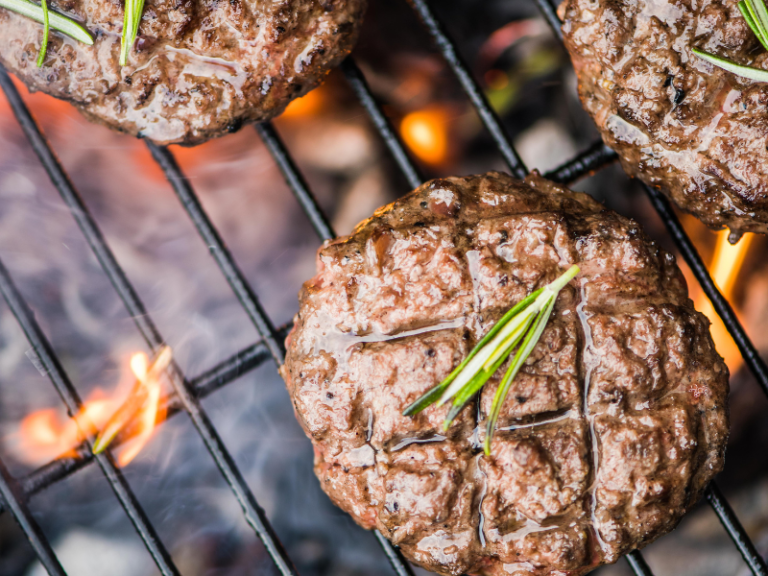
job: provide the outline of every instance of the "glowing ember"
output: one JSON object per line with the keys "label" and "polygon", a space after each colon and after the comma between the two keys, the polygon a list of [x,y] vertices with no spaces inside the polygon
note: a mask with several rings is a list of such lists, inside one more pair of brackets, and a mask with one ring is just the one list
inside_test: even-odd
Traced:
{"label": "glowing ember", "polygon": [[126,400],[123,387],[110,398],[98,389],[83,403],[82,410],[73,418],[68,418],[63,409],[45,409],[34,412],[23,419],[20,425],[18,437],[11,444],[16,455],[23,462],[36,466],[62,456],[73,456],[77,447],[88,437],[101,430],[97,442],[101,442],[102,450],[119,434],[127,428],[131,438],[123,443],[118,450],[117,460],[121,466],[125,466],[135,458],[151,438],[154,428],[166,418],[165,404],[161,402],[161,377],[171,360],[171,348],[165,347],[151,365],[145,353],[134,354],[130,360],[131,371],[136,380],[133,389]]}
{"label": "glowing ember", "polygon": [[401,134],[405,143],[418,158],[426,163],[436,165],[444,163],[448,157],[448,126],[449,116],[445,109],[439,108],[432,108],[410,113],[401,122]]}
{"label": "glowing ember", "polygon": [[[734,285],[754,235],[746,233],[736,245],[731,245],[728,241],[729,230],[724,230],[718,233],[718,240],[709,270],[715,282],[723,295],[727,300],[732,301]],[[712,323],[711,332],[717,350],[722,355],[732,374],[736,372],[741,366],[743,359],[735,343],[705,294],[700,293],[695,300],[695,307],[708,317]]]}

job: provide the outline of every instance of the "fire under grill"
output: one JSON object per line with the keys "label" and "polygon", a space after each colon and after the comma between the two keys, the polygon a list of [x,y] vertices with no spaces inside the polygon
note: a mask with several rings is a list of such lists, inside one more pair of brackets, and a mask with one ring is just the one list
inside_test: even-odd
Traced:
{"label": "fire under grill", "polygon": [[[160,400],[169,417],[185,411],[240,507],[247,523],[259,537],[278,571],[285,576],[298,572],[201,403],[201,399],[270,360],[282,365],[285,352],[283,342],[290,326],[275,327],[205,211],[191,185],[168,149],[146,142],[152,156],[164,174],[261,339],[194,378],[188,378],[174,362],[168,371],[174,391]],[[84,441],[74,450],[21,477],[14,478],[0,459],[0,513],[11,511],[50,576],[61,576],[66,573],[28,507],[29,498],[95,462],[99,467],[162,575],[181,574],[110,452],[94,455],[89,441]],[[6,71],[0,68],[0,85],[26,137],[150,350],[156,354],[164,345],[164,339],[90,213]],[[764,391],[768,396],[768,370],[729,303],[721,294],[667,199],[653,188],[644,189],[675,244],[733,338],[745,362]],[[413,7],[477,112],[512,174],[522,179],[528,172],[501,123],[456,48],[426,0],[410,0]],[[81,397],[5,266],[0,261],[0,291],[37,356],[36,360],[59,394],[71,418],[82,409]],[[417,187],[424,180],[370,89],[363,74],[350,56],[340,68],[410,187]],[[335,237],[331,226],[274,127],[269,122],[255,127],[321,241]],[[705,497],[753,574],[768,576],[768,567],[715,483],[710,484]],[[615,161],[617,156],[599,141],[582,153],[545,175],[550,179],[567,184],[594,173]],[[397,576],[414,575],[413,569],[396,549],[379,532],[375,535]],[[557,16],[550,0],[535,0],[557,37],[562,39]],[[639,551],[625,556],[632,570],[638,576],[653,574]]]}

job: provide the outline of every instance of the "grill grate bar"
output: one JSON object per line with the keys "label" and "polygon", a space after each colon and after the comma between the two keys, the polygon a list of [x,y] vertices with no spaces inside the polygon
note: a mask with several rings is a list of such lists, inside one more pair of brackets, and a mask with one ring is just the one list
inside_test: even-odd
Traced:
{"label": "grill grate bar", "polygon": [[[34,317],[33,313],[13,283],[5,266],[0,261],[0,291],[53,384],[67,408],[70,418],[79,413],[82,403],[68,376],[62,367],[52,347]],[[104,453],[94,456],[111,486],[121,505],[133,524],[163,576],[178,576],[179,574],[171,558],[139,504],[122,474],[109,453]],[[0,84],[3,78],[11,82],[3,70],[0,74]],[[14,506],[11,500],[7,505]]]}
{"label": "grill grate bar", "polygon": [[46,537],[32,515],[26,504],[24,495],[15,479],[12,478],[4,463],[0,459],[0,502],[7,502],[17,522],[27,537],[42,565],[50,576],[67,576]]}
{"label": "grill grate bar", "polygon": [[555,6],[551,0],[535,0],[536,4],[558,40],[559,40],[561,44],[564,43],[564,38],[559,17],[557,15]]}
{"label": "grill grate bar", "polygon": [[262,337],[276,361],[282,362],[284,354],[283,346],[275,337],[275,329],[233,258],[225,244],[205,213],[198,199],[192,191],[188,181],[181,172],[172,154],[167,148],[158,146],[149,141],[145,142],[156,162],[160,166],[206,244],[236,296]]}
{"label": "grill grate bar", "polygon": [[627,561],[634,573],[638,576],[653,576],[653,573],[644,558],[639,551],[635,550],[625,555]]}
{"label": "grill grate bar", "polygon": [[[120,267],[91,214],[74,188],[4,69],[0,75],[0,84],[9,96],[12,107],[23,129],[77,223],[105,273],[120,297],[143,337],[154,353],[165,343],[135,290]],[[297,574],[295,569],[242,476],[215,429],[197,400],[188,389],[188,385],[176,363],[172,362],[168,372],[179,399],[192,420],[200,436],[241,506],[246,520],[258,535],[278,569],[284,576]],[[151,538],[155,531],[147,524],[142,534],[158,566],[164,574],[176,574],[175,568],[171,569],[170,557],[165,561],[161,552],[165,552],[157,538]],[[119,489],[119,472],[113,462],[111,469],[104,468],[111,483]],[[121,502],[132,520],[140,518],[129,508],[130,502],[122,498]],[[99,455],[96,459],[104,467],[107,461]],[[272,332],[273,346],[267,345],[272,353],[275,340]],[[54,355],[50,357],[57,362]]]}
{"label": "grill grate bar", "polygon": [[730,304],[722,294],[712,278],[696,248],[684,229],[667,198],[654,188],[644,185],[645,190],[680,252],[696,277],[699,283],[736,343],[743,357],[765,394],[768,395],[768,368],[752,343]]}
{"label": "grill grate bar", "polygon": [[[234,259],[203,209],[188,180],[183,174],[170,151],[147,141],[148,146],[155,160],[162,169],[202,238],[244,309],[262,337],[278,365],[284,361],[285,350],[282,341],[278,340],[276,331],[246,279],[235,263]],[[269,522],[264,511],[259,505],[210,421],[198,401],[188,390],[185,383],[178,377],[174,381],[180,399],[193,420],[205,444],[234,493],[243,510],[246,520],[257,533],[271,557],[282,574],[297,574],[296,569]]]}
{"label": "grill grate bar", "polygon": [[[260,341],[233,355],[190,381],[190,388],[195,398],[202,399],[264,363],[272,357],[264,342]],[[88,465],[94,461],[93,455],[90,451],[87,443],[83,443],[74,449],[74,455],[70,452],[65,456],[61,456],[44,465],[18,480],[24,495],[27,499]],[[167,420],[184,409],[175,392],[161,398],[161,403],[167,410]],[[278,337],[284,338],[293,325],[289,324],[278,329]],[[126,441],[123,436],[119,435],[110,445],[114,448]],[[7,509],[0,500],[0,513]]]}
{"label": "grill grate bar", "polygon": [[[163,170],[199,232],[210,249],[222,272],[230,283],[239,300],[265,341],[276,341],[276,333],[246,280],[240,272],[231,254],[226,248],[210,220],[198,200],[188,180],[179,167],[170,151],[147,142],[155,159]],[[280,166],[289,185],[296,195],[305,197],[305,202],[301,202],[302,207],[316,210],[322,221],[326,221],[321,210],[306,185],[303,177],[299,172],[275,131],[270,127],[263,131],[265,136],[270,139],[269,150],[279,154]],[[398,574],[412,575],[411,569],[404,561],[397,550],[385,539],[380,538],[380,542],[385,543],[384,550]],[[279,340],[279,356],[270,348],[274,359],[278,366],[284,362],[285,349],[282,340]],[[269,327],[270,333],[262,333],[262,325]],[[271,530],[265,516],[262,521]],[[294,188],[294,184],[304,186]],[[235,278],[231,280],[232,274],[236,274]]]}
{"label": "grill grate bar", "polygon": [[609,148],[600,140],[572,159],[568,161],[551,171],[546,173],[544,177],[556,182],[564,184],[571,184],[580,179],[591,175],[610,164],[616,161],[618,158],[617,154]]}
{"label": "grill grate bar", "polygon": [[342,62],[340,67],[345,76],[348,83],[352,89],[385,143],[409,185],[413,189],[418,187],[424,180],[423,176],[418,168],[409,155],[399,135],[394,129],[371,91],[367,82],[362,72],[350,56]]}
{"label": "grill grate bar", "polygon": [[382,535],[380,531],[376,530],[374,532],[376,538],[386,555],[397,576],[415,576],[414,572],[410,564],[403,555],[399,548],[394,545]]}
{"label": "grill grate bar", "polygon": [[490,105],[482,90],[469,71],[468,67],[442,25],[434,15],[427,0],[409,0],[426,27],[428,32],[434,41],[470,99],[476,111],[493,138],[505,161],[515,177],[522,179],[527,175],[528,171],[518,153],[512,144],[510,138],[496,113]]}
{"label": "grill grate bar", "polygon": [[194,193],[188,180],[181,171],[173,155],[167,148],[158,146],[150,141],[145,142],[155,160],[163,171],[175,192],[237,298],[269,349],[276,362],[282,364],[285,352],[283,344],[277,340],[275,329],[254,292],[234,260],[229,250],[205,212],[198,198]]}
{"label": "grill grate bar", "polygon": [[712,481],[706,490],[705,495],[721,522],[736,545],[739,551],[753,573],[759,576],[766,576],[768,569],[764,560],[760,555],[727,501],[720,491],[716,483]]}
{"label": "grill grate bar", "polygon": [[256,130],[273,157],[288,185],[293,192],[318,235],[323,241],[334,238],[335,234],[331,225],[308,186],[303,176],[298,170],[293,160],[287,150],[282,140],[270,122],[255,125]]}
{"label": "grill grate bar", "polygon": [[[323,228],[316,222],[327,222],[304,178],[274,128],[270,123],[267,128],[256,126],[283,174],[286,182],[309,217],[317,234],[324,241],[337,237],[331,227]],[[416,178],[414,188],[421,183],[419,171],[411,162],[401,142],[372,95],[362,74],[349,57],[345,62],[348,68],[350,83],[376,126],[381,132],[409,184],[412,178]],[[399,549],[390,542],[378,531],[374,531],[377,540],[398,576],[414,576],[412,568]],[[315,220],[308,210],[318,210],[320,218]],[[304,200],[305,195],[310,201]]]}

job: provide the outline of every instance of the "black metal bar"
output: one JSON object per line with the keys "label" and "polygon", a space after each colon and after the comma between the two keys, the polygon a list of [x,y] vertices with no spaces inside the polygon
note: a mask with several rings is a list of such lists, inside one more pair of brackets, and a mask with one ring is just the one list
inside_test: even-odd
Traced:
{"label": "black metal bar", "polygon": [[155,160],[163,171],[227,281],[244,309],[278,364],[283,364],[285,351],[283,344],[275,338],[275,329],[254,292],[236,263],[225,243],[211,222],[185,176],[181,171],[173,155],[168,149],[146,140],[147,146]]}
{"label": "black metal bar", "polygon": [[[276,331],[228,250],[208,218],[172,155],[167,149],[147,142],[152,155],[164,171],[167,177],[240,302],[257,328],[275,360],[281,364],[284,357],[284,345],[277,338]],[[264,511],[259,505],[217,432],[199,402],[190,391],[180,372],[176,370],[172,380],[179,398],[192,419],[202,439],[240,504],[246,519],[258,535],[278,569],[283,575],[297,574],[296,569],[269,522]],[[159,340],[150,344],[156,349],[163,343]],[[149,318],[145,316],[144,321],[149,323]]]}
{"label": "black metal bar", "polygon": [[[155,352],[164,345],[164,341],[137,294],[119,265],[96,223],[70,181],[12,83],[4,69],[0,74],[0,84],[9,97],[9,101],[26,135],[76,221],[104,271],[123,302],[149,347]],[[282,575],[297,574],[293,565],[252,493],[205,412],[190,391],[182,373],[174,361],[169,370],[170,379],[184,408],[190,416],[200,436],[241,506],[246,519],[260,538]],[[275,345],[272,328],[272,342],[267,344],[272,352]],[[116,482],[118,478],[107,475],[111,482]],[[235,273],[230,279],[238,280]],[[101,455],[96,459],[101,463]],[[113,472],[117,474],[116,465]]]}
{"label": "black metal bar", "polygon": [[625,558],[636,576],[654,576],[652,571],[639,551],[635,550],[625,555]]}
{"label": "black metal bar", "polygon": [[601,169],[617,160],[618,156],[614,151],[609,148],[600,140],[578,155],[560,166],[545,174],[544,177],[556,182],[569,185],[584,177],[590,176]]}
{"label": "black metal bar", "polygon": [[414,572],[410,564],[404,557],[399,549],[390,542],[377,530],[373,532],[386,555],[397,576],[415,576]]}
{"label": "black metal bar", "polygon": [[768,568],[727,501],[720,491],[716,484],[712,482],[707,489],[705,495],[715,512],[744,559],[755,576],[767,576]]}
{"label": "black metal bar", "polygon": [[50,576],[66,576],[65,572],[57,558],[48,540],[35,520],[26,504],[23,493],[15,480],[11,476],[1,459],[0,461],[0,500],[4,500],[13,513],[14,517],[31,544],[39,560]]}
{"label": "black metal bar", "polygon": [[[87,442],[83,442],[65,455],[60,456],[18,480],[24,495],[28,499],[57,482],[73,474],[94,462],[94,456]],[[0,512],[4,511],[5,507],[0,507]]]}
{"label": "black metal bar", "polygon": [[[35,319],[34,315],[13,283],[9,273],[0,260],[0,291],[18,322],[51,381],[65,404],[71,418],[80,411],[82,403],[68,376],[61,365],[52,347]],[[168,553],[111,456],[108,451],[94,457],[98,463],[126,513],[129,517],[162,574],[166,576],[177,576],[179,573]],[[10,81],[4,72],[0,72],[0,84],[3,76]],[[12,501],[6,503],[13,506]],[[89,451],[91,446],[88,440]]]}
{"label": "black metal bar", "polygon": [[267,122],[255,125],[256,130],[270,152],[282,173],[288,185],[293,192],[317,233],[323,241],[336,237],[331,225],[308,186],[303,176],[299,171],[272,124]]}
{"label": "black metal bar", "polygon": [[491,135],[514,176],[522,179],[527,175],[528,171],[519,155],[511,144],[511,140],[495,111],[493,110],[481,89],[470,73],[469,69],[442,25],[435,16],[427,0],[409,0],[421,18],[427,29],[467,94],[481,119]]}
{"label": "black metal bar", "polygon": [[[260,341],[235,354],[191,380],[190,387],[195,397],[202,399],[272,358],[265,344]],[[55,459],[18,480],[24,495],[27,499],[69,476],[93,462],[93,455],[90,451],[87,443],[82,443],[66,454]],[[174,392],[161,399],[161,403],[167,412],[167,420],[183,410],[183,406]],[[119,446],[130,436],[120,434],[110,445],[113,449]],[[284,338],[291,329],[292,323],[278,329],[278,336]],[[0,501],[0,514],[5,510],[5,506]]]}
{"label": "black metal bar", "polygon": [[701,257],[684,229],[667,198],[660,192],[652,187],[645,185],[644,187],[654,207],[660,216],[677,247],[737,345],[742,356],[766,395],[768,395],[768,368],[748,336],[730,304],[717,287]]}
{"label": "black metal bar", "polygon": [[416,189],[424,180],[423,176],[418,168],[409,155],[406,148],[397,132],[392,126],[372,92],[362,72],[352,58],[348,57],[342,63],[340,67],[353,91],[369,116],[375,127],[383,139],[411,188]]}
{"label": "black metal bar", "polygon": [[563,41],[563,35],[561,27],[561,21],[557,15],[555,6],[548,0],[535,0],[539,8],[553,31],[557,39],[562,43]]}
{"label": "black metal bar", "polygon": [[[256,321],[260,320],[265,326],[271,326],[271,322],[258,304],[255,294],[240,273],[233,258],[222,242],[211,222],[198,200],[186,176],[182,173],[171,152],[167,149],[148,143],[153,156],[161,167],[204,240],[212,251],[224,275],[230,280],[231,271],[237,271],[237,282],[229,281],[241,304],[246,310],[260,333],[263,329]],[[302,206],[319,209],[296,166],[278,139],[271,142],[276,145],[280,144],[279,150],[283,156],[284,163],[280,168],[287,171],[286,179],[289,184],[296,183],[304,185],[303,190],[298,191],[291,186],[295,194],[306,194],[308,202],[302,202]],[[384,550],[398,574],[410,574],[410,567],[390,543],[379,535]],[[284,347],[281,339],[279,356],[270,348],[274,359],[279,366],[284,360]],[[275,340],[277,336],[273,328],[269,328],[270,332],[261,334],[264,341]],[[261,310],[261,316],[252,315],[250,310]],[[265,136],[277,136],[266,130]]]}

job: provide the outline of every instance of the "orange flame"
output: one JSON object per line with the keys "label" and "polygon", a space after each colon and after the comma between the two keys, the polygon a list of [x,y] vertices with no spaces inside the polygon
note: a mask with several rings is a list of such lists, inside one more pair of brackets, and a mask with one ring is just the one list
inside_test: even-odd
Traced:
{"label": "orange flame", "polygon": [[402,137],[405,143],[418,158],[427,164],[440,165],[447,160],[449,153],[449,142],[448,125],[450,118],[446,109],[434,107],[410,113],[403,118],[400,128]]}
{"label": "orange flame", "polygon": [[[103,428],[120,408],[125,399],[125,386],[118,386],[119,390],[109,397],[97,389],[90,395],[75,418],[68,418],[63,409],[44,409],[33,412],[21,420],[18,436],[12,446],[15,454],[20,460],[30,465],[38,466],[60,456],[74,456],[76,448],[87,438]],[[131,373],[144,389],[146,397],[138,412],[131,421],[130,433],[132,437],[118,448],[117,460],[120,466],[126,466],[138,455],[150,439],[156,426],[166,418],[165,403],[161,402],[161,385],[160,376],[149,364],[146,354],[138,352],[130,358]]]}
{"label": "orange flame", "polygon": [[112,413],[120,404],[114,399],[105,398],[98,389],[84,404],[80,412],[73,418],[67,418],[63,410],[45,409],[34,412],[23,419],[20,425],[20,440],[16,451],[23,461],[32,465],[38,465],[62,455],[69,456],[74,455],[74,450],[85,438],[89,434],[95,433],[95,429],[105,424]]}
{"label": "orange flame", "polygon": [[136,418],[138,425],[138,432],[122,449],[118,457],[118,462],[121,467],[127,466],[130,462],[134,460],[149,441],[156,426],[166,419],[166,411],[160,407],[161,388],[160,380],[149,368],[149,362],[146,354],[141,352],[133,355],[130,362],[131,369],[136,377],[147,392],[147,398],[139,412]]}
{"label": "orange flame", "polygon": [[323,107],[326,101],[325,87],[321,86],[311,91],[302,97],[293,100],[286,108],[280,116],[281,119],[288,119],[303,118],[309,116],[316,115]]}
{"label": "orange flame", "polygon": [[[754,236],[753,234],[746,234],[735,246],[728,242],[729,230],[722,230],[718,235],[716,248],[709,269],[714,281],[725,298],[731,302],[737,277]],[[695,307],[708,317],[712,323],[710,330],[717,350],[722,355],[732,374],[738,370],[743,362],[743,358],[730,334],[704,293],[699,293],[695,300]]]}

